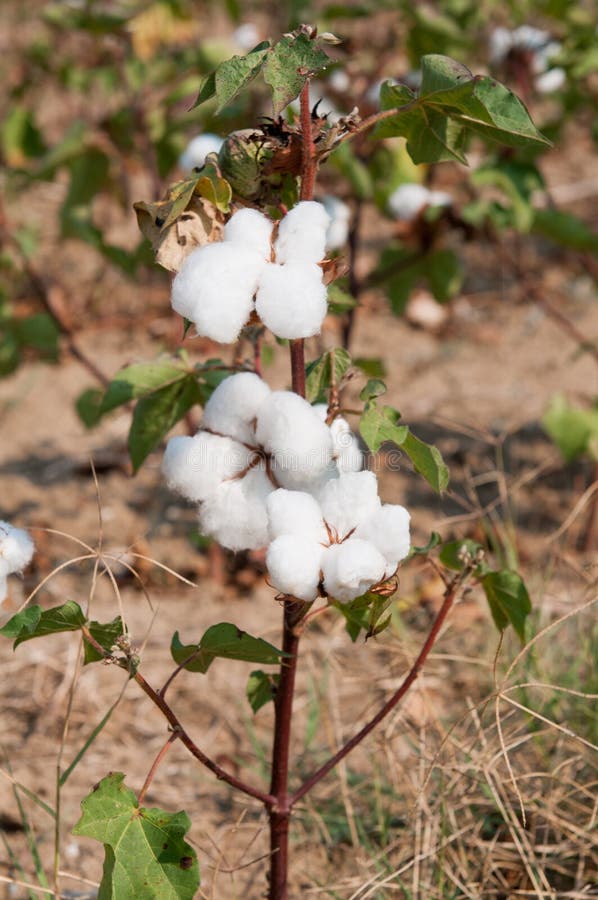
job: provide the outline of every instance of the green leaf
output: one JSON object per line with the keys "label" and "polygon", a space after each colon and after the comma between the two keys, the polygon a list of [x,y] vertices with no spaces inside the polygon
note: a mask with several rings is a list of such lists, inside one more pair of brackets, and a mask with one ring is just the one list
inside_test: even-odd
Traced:
{"label": "green leaf", "polygon": [[598,235],[594,232],[578,217],[564,211],[553,209],[536,209],[534,213],[532,230],[562,246],[567,247],[583,252],[598,253]]}
{"label": "green leaf", "polygon": [[218,210],[224,213],[229,213],[232,199],[232,190],[228,181],[222,177],[219,167],[211,162],[207,162],[201,170],[195,186],[195,193],[213,203]]}
{"label": "green leaf", "polygon": [[193,900],[200,883],[199,869],[195,850],[183,839],[191,824],[186,812],[169,813],[159,809],[140,808],[134,794],[124,783],[124,774],[116,772],[105,777],[82,802],[82,816],[73,829],[73,834],[92,838],[104,844],[105,852],[103,875],[97,900]]}
{"label": "green leaf", "polygon": [[[118,616],[110,622],[105,624],[95,621],[91,621],[88,627],[91,635],[107,652],[111,652],[112,648],[115,644],[118,638],[125,633],[122,617]],[[84,641],[84,665],[104,659],[103,655],[92,645],[88,641]]]}
{"label": "green leaf", "polygon": [[203,81],[196,99],[194,103],[190,109],[193,109],[212,98],[215,94],[216,91],[215,70],[207,75]]}
{"label": "green leaf", "polygon": [[411,547],[410,555],[426,555],[433,549],[439,545],[441,541],[441,537],[439,533],[435,532],[431,532],[430,539],[426,545],[420,547],[416,546]]}
{"label": "green leaf", "polygon": [[415,163],[429,163],[453,159],[466,163],[463,151],[466,132],[472,131],[486,138],[509,146],[548,145],[548,141],[536,130],[524,104],[507,88],[488,76],[475,76],[465,67],[448,57],[437,54],[427,54],[422,59],[422,82],[420,94],[416,96],[405,86],[386,83],[382,86],[380,100],[382,111],[397,108],[397,114],[377,124],[375,135],[379,137],[404,136],[407,140],[407,149]]}
{"label": "green leaf", "polygon": [[463,557],[467,554],[474,560],[483,549],[479,543],[470,539],[463,539],[454,541],[448,542],[443,546],[439,554],[439,560],[446,567],[459,572],[463,571],[465,565]]}
{"label": "green leaf", "polygon": [[254,713],[269,702],[274,700],[275,694],[279,681],[279,674],[267,673],[262,670],[251,671],[246,690],[246,695],[250,705]]}
{"label": "green leaf", "polygon": [[483,577],[481,581],[496,626],[501,632],[511,623],[522,643],[525,641],[525,627],[526,619],[531,611],[531,603],[527,589],[520,575],[516,572],[506,569],[498,571],[490,572]]}
{"label": "green leaf", "polygon": [[194,653],[193,659],[184,665],[185,670],[204,674],[216,657],[268,664],[276,664],[286,654],[262,639],[253,637],[230,623],[221,623],[208,628],[198,644],[182,645],[177,631],[174,635],[171,644],[171,654],[179,666]]}
{"label": "green leaf", "polygon": [[175,424],[196,404],[202,401],[197,381],[193,375],[187,375],[139,400],[135,408],[128,438],[128,449],[135,473],[147,457],[157,446]]}
{"label": "green leaf", "polygon": [[386,374],[386,367],[384,362],[381,358],[375,357],[359,357],[353,359],[353,365],[358,368],[367,375],[373,378],[384,378]]}
{"label": "green leaf", "polygon": [[416,437],[409,430],[407,435],[400,445],[409,457],[414,467],[415,471],[422,475],[437,493],[441,493],[447,488],[449,481],[449,471],[438,448],[433,445],[428,444]]}
{"label": "green leaf", "polygon": [[9,620],[0,631],[5,637],[14,638],[13,649],[25,641],[50,634],[80,630],[86,621],[86,617],[78,604],[73,601],[68,601],[63,605],[44,611],[38,606],[31,606],[18,613]]}
{"label": "green leaf", "polygon": [[262,67],[270,46],[269,41],[263,41],[244,56],[235,56],[221,63],[214,72],[207,76],[202,85],[192,109],[215,96],[217,101],[216,113],[218,113],[227,105],[255,78]]}
{"label": "green leaf", "polygon": [[326,352],[306,366],[306,399],[311,403],[319,403],[327,400],[327,392],[333,384],[338,386],[341,379],[349,368],[351,364],[351,359],[349,353],[340,347]]}
{"label": "green leaf", "polygon": [[401,446],[408,434],[408,427],[397,424],[400,418],[400,413],[388,405],[379,410],[376,403],[372,401],[367,404],[361,417],[359,427],[360,432],[367,445],[372,452],[377,452],[385,441],[391,441]]}
{"label": "green leaf", "polygon": [[75,405],[76,411],[86,428],[93,428],[100,420],[102,416],[102,405],[104,398],[104,392],[96,388],[89,388],[82,392],[77,399]]}
{"label": "green leaf", "polygon": [[52,359],[56,359],[58,354],[58,342],[60,331],[53,318],[45,313],[40,313],[15,321],[15,333],[21,345],[32,347]]}
{"label": "green leaf", "polygon": [[299,95],[307,78],[325,68],[330,63],[330,59],[318,46],[316,42],[311,40],[304,34],[285,36],[270,50],[264,68],[264,80],[271,87],[274,117],[278,116],[289,103]]}
{"label": "green leaf", "polygon": [[368,402],[386,393],[387,387],[384,381],[377,377],[369,378],[366,384],[360,393],[360,399],[363,401]]}
{"label": "green leaf", "polygon": [[392,617],[391,614],[382,619],[384,614],[392,604],[393,600],[392,595],[387,597],[371,594],[371,602],[367,633],[365,636],[366,641],[370,638],[376,636],[381,633],[390,625]]}
{"label": "green leaf", "polygon": [[570,462],[587,453],[591,454],[595,443],[598,439],[598,408],[590,409],[585,409],[569,405],[564,395],[558,394],[553,397],[549,408],[542,420],[543,427],[558,448],[565,461]]}
{"label": "green leaf", "polygon": [[133,400],[143,398],[163,388],[173,385],[187,377],[188,373],[184,367],[169,360],[146,363],[140,363],[125,367],[116,374],[107,389],[102,402],[100,411],[102,415],[121,405],[125,404]]}
{"label": "green leaf", "polygon": [[421,264],[422,274],[426,277],[435,299],[441,302],[445,302],[457,294],[463,284],[464,274],[462,265],[458,257],[451,249],[440,249],[426,255]]}

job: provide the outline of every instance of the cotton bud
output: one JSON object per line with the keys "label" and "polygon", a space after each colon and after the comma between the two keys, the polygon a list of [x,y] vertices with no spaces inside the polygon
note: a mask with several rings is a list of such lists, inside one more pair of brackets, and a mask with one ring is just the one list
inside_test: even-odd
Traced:
{"label": "cotton bud", "polygon": [[269,523],[269,533],[272,540],[283,535],[302,536],[309,535],[311,539],[317,542],[327,544],[329,541],[327,532],[323,522],[321,510],[315,498],[308,493],[283,489],[277,489],[267,497],[266,507]]}
{"label": "cotton bud", "polygon": [[177,491],[190,500],[197,502],[203,501],[214,492],[220,483],[237,475],[248,467],[254,454],[242,444],[228,437],[201,431],[193,437],[179,436],[170,439],[167,445],[162,464],[162,468],[169,487]]}
{"label": "cotton bud", "polygon": [[373,514],[373,516],[358,525],[355,532],[355,536],[368,541],[373,544],[385,559],[387,566],[387,575],[392,574],[396,569],[400,561],[406,557],[410,548],[410,516],[407,510],[399,505],[385,504]]}
{"label": "cotton bud", "polygon": [[295,206],[280,222],[277,239],[275,243],[276,259],[278,263],[294,262],[298,261],[316,263],[320,262],[325,257],[326,233],[330,221],[330,217],[323,205],[315,201],[302,201]]}
{"label": "cotton bud", "polygon": [[317,265],[304,262],[289,262],[284,265],[268,265],[263,272],[256,298],[256,311],[266,326],[279,337],[288,339],[305,338],[319,333],[327,311],[327,290],[322,281],[322,271]]}
{"label": "cotton bud", "polygon": [[4,521],[0,521],[0,604],[4,601],[7,591],[7,576],[14,573],[20,573],[31,561],[34,551],[34,544],[27,531],[15,527]]}
{"label": "cotton bud", "polygon": [[272,585],[279,591],[305,601],[312,601],[317,597],[321,562],[324,549],[318,542],[296,534],[284,534],[274,539],[269,546],[266,556],[266,564]]}
{"label": "cotton bud", "polygon": [[199,516],[201,532],[215,538],[222,546],[234,551],[263,548],[268,542],[268,522],[265,503],[267,497],[273,490],[272,484],[263,468],[256,465],[244,477],[222,482],[201,506]]}
{"label": "cotton bud", "polygon": [[179,164],[180,168],[187,172],[192,172],[193,169],[198,169],[204,166],[206,158],[210,153],[214,153],[218,154],[223,142],[223,138],[211,133],[204,133],[193,138],[189,143],[179,159]]}
{"label": "cotton bud", "polygon": [[329,430],[307,401],[292,392],[280,391],[273,393],[260,410],[257,420],[256,435],[259,442],[273,457],[272,466],[275,477],[280,485],[289,489],[302,490],[324,475],[332,459],[332,439]]}
{"label": "cotton bud", "polygon": [[195,324],[198,333],[219,342],[228,343],[235,341],[253,309],[253,298],[265,261],[260,252],[236,243],[223,242],[209,244],[198,248],[189,255],[174,280],[172,290],[172,305],[175,310]]}
{"label": "cotton bud", "polygon": [[331,545],[324,554],[322,564],[325,592],[342,603],[349,602],[367,592],[372,586],[386,577],[387,563],[383,556],[370,542],[352,537],[342,543]]}
{"label": "cotton bud", "polygon": [[203,428],[216,433],[226,435],[250,446],[256,446],[255,420],[266,399],[272,394],[266,382],[254,373],[246,372],[236,374],[227,378],[219,384],[212,394],[205,407],[202,422]]}
{"label": "cotton bud", "polygon": [[381,504],[378,494],[376,475],[371,471],[343,474],[340,478],[329,480],[321,491],[318,498],[324,519],[335,532],[339,541],[345,538],[362,522],[366,521],[380,510]]}
{"label": "cotton bud", "polygon": [[256,250],[266,261],[270,261],[271,251],[271,239],[273,223],[269,218],[257,210],[249,208],[244,208],[235,212],[224,228],[224,241],[241,244],[248,248]]}

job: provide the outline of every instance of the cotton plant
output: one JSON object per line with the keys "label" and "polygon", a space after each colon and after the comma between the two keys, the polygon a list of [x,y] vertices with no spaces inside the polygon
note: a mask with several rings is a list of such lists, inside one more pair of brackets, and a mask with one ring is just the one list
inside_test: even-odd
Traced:
{"label": "cotton plant", "polygon": [[[312,110],[310,79],[329,65],[326,45],[338,39],[305,25],[274,43],[263,41],[244,56],[223,62],[203,83],[196,104],[214,98],[219,112],[261,72],[272,92],[272,118],[252,140],[251,173],[227,170],[227,153],[172,188],[164,202],[143,205],[160,240],[184,219],[201,220],[202,238],[180,266],[172,285],[172,307],[204,337],[235,346],[234,361],[192,362],[187,351],[151,364],[131,364],[120,371],[100,399],[100,414],[137,400],[128,444],[135,470],[198,401],[204,411],[197,434],[170,438],[161,465],[166,484],[198,507],[198,529],[233,552],[263,551],[271,598],[283,608],[279,647],[223,621],[211,626],[198,641],[191,621],[169,644],[175,668],[161,688],[152,685],[121,617],[106,624],[94,622],[74,600],[49,610],[35,605],[14,616],[0,631],[16,643],[60,631],[81,631],[85,664],[103,659],[122,668],[166,718],[169,732],[138,797],[125,785],[122,773],[109,773],[86,798],[74,833],[99,840],[107,847],[100,896],[147,896],[148,883],[181,900],[197,897],[200,880],[197,852],[184,838],[190,822],[185,814],[145,808],[143,800],[171,742],[180,740],[191,756],[220,780],[265,807],[270,835],[267,888],[268,900],[286,900],[295,888],[289,885],[289,828],[295,806],[395,708],[416,679],[467,579],[475,578],[483,587],[499,630],[512,624],[522,640],[530,602],[518,573],[491,570],[480,547],[471,541],[444,545],[440,559],[447,569],[445,596],[417,657],[387,701],[319,767],[304,778],[292,764],[291,725],[300,642],[308,636],[313,616],[343,616],[351,640],[377,637],[389,626],[399,572],[413,554],[426,554],[439,540],[434,534],[426,547],[412,547],[410,513],[403,505],[383,502],[376,473],[366,466],[361,441],[372,455],[391,443],[439,495],[448,487],[448,471],[438,450],[416,437],[393,407],[382,402],[387,386],[374,376],[349,403],[346,389],[356,376],[348,351],[323,344],[322,327],[327,311],[327,283],[343,270],[325,255],[345,242],[342,227],[331,233],[331,221],[346,226],[349,214],[335,200],[315,201],[318,169],[337,146],[375,127],[374,137],[403,137],[415,164],[460,157],[470,125],[482,117],[484,134],[522,146],[544,144],[519,99],[487,76],[474,76],[455,61],[432,53],[422,59],[420,95],[389,81],[382,86],[379,111],[362,121],[357,111],[332,123]],[[253,668],[246,690],[253,711],[270,702],[274,710],[270,782],[267,788],[211,758],[174,710],[167,689],[183,671],[200,678],[212,664],[233,665],[235,660],[279,668],[277,674]],[[276,339],[289,341],[290,389],[273,389],[263,377],[260,337],[267,328]],[[4,594],[7,574],[23,569],[33,548],[25,534],[0,522],[0,592]],[[418,216],[427,204],[444,202],[412,187],[395,198],[397,218]],[[320,356],[306,365],[306,337],[320,344]],[[299,94],[298,119],[288,123],[281,115]],[[251,338],[253,361],[243,360],[239,338]],[[262,616],[257,596],[252,611],[258,629]],[[158,821],[159,845],[150,839]]]}
{"label": "cotton plant", "polygon": [[404,183],[395,189],[387,199],[387,208],[392,217],[399,221],[409,222],[417,218],[427,207],[450,207],[453,202],[452,196],[447,192],[429,189],[424,185],[417,183]]}
{"label": "cotton plant", "polygon": [[20,574],[31,561],[34,553],[34,544],[29,534],[26,530],[18,528],[5,521],[0,521],[0,607],[6,598],[8,589],[7,582],[8,575]]}
{"label": "cotton plant", "polygon": [[510,55],[521,55],[529,58],[534,87],[537,92],[547,94],[557,91],[565,84],[566,74],[563,68],[553,63],[562,50],[562,44],[547,31],[525,24],[511,30],[505,27],[497,27],[490,34],[489,43],[491,64],[498,67],[505,64]]}

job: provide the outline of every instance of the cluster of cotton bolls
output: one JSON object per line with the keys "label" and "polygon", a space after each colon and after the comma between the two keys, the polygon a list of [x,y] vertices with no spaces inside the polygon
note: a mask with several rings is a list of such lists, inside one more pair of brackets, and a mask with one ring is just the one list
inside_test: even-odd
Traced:
{"label": "cluster of cotton bolls", "polygon": [[19,573],[31,562],[34,550],[34,544],[27,531],[15,527],[4,521],[0,521],[0,606],[6,597],[7,591],[7,575]]}
{"label": "cluster of cotton bolls", "polygon": [[452,197],[448,193],[429,189],[423,185],[416,183],[403,183],[389,197],[387,201],[387,209],[393,217],[400,221],[411,221],[418,217],[426,207],[446,207],[452,205]]}
{"label": "cluster of cotton bolls", "polygon": [[194,324],[199,334],[225,344],[235,341],[254,308],[264,324],[278,337],[288,339],[305,338],[319,333],[327,308],[327,293],[322,270],[318,264],[325,256],[327,230],[330,218],[323,205],[312,200],[298,203],[279,223],[276,236],[272,243],[273,222],[257,210],[246,208],[237,211],[225,226],[223,240],[200,247],[190,253],[173,282],[172,307]]}
{"label": "cluster of cotton bolls", "polygon": [[560,89],[566,81],[566,71],[561,67],[553,65],[553,61],[560,51],[562,47],[561,43],[553,38],[549,32],[527,25],[523,25],[513,30],[503,27],[494,28],[489,39],[491,61],[496,65],[501,65],[512,51],[526,52],[530,55],[532,71],[534,75],[534,86],[539,93],[549,93]]}
{"label": "cluster of cotton bolls", "polygon": [[240,373],[223,380],[206,405],[200,431],[193,437],[175,437],[169,441],[162,466],[169,485],[199,505],[200,530],[231,550],[268,548],[266,562],[273,586],[282,592],[307,601],[315,600],[322,582],[325,593],[345,603],[392,575],[409,550],[409,515],[402,506],[381,505],[373,472],[362,471],[362,454],[347,422],[339,416],[327,426],[325,405],[312,406],[294,392],[272,390],[254,373]]}

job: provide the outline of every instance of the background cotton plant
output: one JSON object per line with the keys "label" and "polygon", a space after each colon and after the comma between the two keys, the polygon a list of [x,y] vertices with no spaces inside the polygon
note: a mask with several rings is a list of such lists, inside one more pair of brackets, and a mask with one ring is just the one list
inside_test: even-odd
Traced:
{"label": "background cotton plant", "polygon": [[34,552],[34,544],[28,532],[16,527],[5,521],[0,521],[0,606],[6,598],[8,589],[7,580],[8,576],[14,574],[20,574],[32,560]]}

